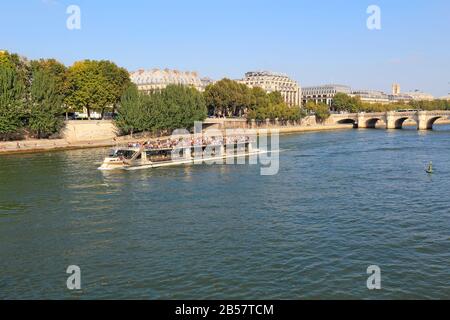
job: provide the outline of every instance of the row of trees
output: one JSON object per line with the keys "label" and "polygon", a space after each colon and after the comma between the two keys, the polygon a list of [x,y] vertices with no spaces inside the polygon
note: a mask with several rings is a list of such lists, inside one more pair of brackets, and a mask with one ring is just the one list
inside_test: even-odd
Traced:
{"label": "row of trees", "polygon": [[78,111],[87,110],[89,118],[92,110],[103,113],[107,110],[115,111],[123,93],[131,84],[128,72],[109,61],[94,61],[86,60],[74,63],[71,67],[67,68],[59,62],[53,59],[45,59],[30,61],[8,52],[0,52],[0,140],[11,139],[16,139],[23,135],[27,135],[38,138],[46,138],[59,132],[63,125],[64,113]]}
{"label": "row of trees", "polygon": [[402,102],[385,104],[377,103],[370,103],[362,102],[359,98],[355,97],[351,97],[344,93],[337,93],[334,98],[332,104],[332,108],[337,111],[344,111],[353,113],[362,112],[383,112],[401,110],[407,109],[424,110],[450,110],[450,101],[446,100],[420,101],[413,101],[408,103]]}
{"label": "row of trees", "polygon": [[288,107],[279,92],[267,93],[260,88],[250,88],[243,84],[228,79],[224,79],[207,87],[203,94],[191,87],[171,85],[162,90],[157,90],[149,94],[140,93],[134,85],[130,86],[122,97],[116,123],[122,132],[126,134],[145,131],[160,134],[166,133],[178,128],[191,128],[195,121],[203,121],[207,115],[218,117],[243,117],[258,120],[274,119],[296,121],[300,119],[302,115],[299,107]]}
{"label": "row of trees", "polygon": [[285,103],[283,98],[279,92],[266,93],[264,90],[258,87],[251,88],[246,85],[228,79],[224,79],[207,87],[204,94],[209,116],[222,117],[241,117],[245,116],[249,119],[261,120],[270,119],[288,120],[295,121],[300,119],[302,115],[299,106],[294,107],[290,107]]}
{"label": "row of trees", "polygon": [[5,52],[0,54],[0,139],[16,138],[20,135],[20,131],[23,127],[27,127],[35,136],[39,137],[56,132],[61,128],[61,122],[57,116],[62,114],[64,78],[65,67],[54,60],[44,60],[27,62],[16,55],[11,55]]}
{"label": "row of trees", "polygon": [[155,134],[166,134],[175,129],[184,128],[191,128],[195,121],[202,121],[206,118],[207,110],[204,97],[200,92],[193,88],[179,85],[170,85],[163,89],[149,94],[139,93],[135,85],[130,85],[122,96],[116,124],[123,134],[132,134],[136,132],[149,132]]}
{"label": "row of trees", "polygon": [[303,117],[300,108],[287,106],[279,92],[267,93],[260,88],[252,88],[232,80],[224,79],[207,87],[203,94],[191,87],[169,86],[163,90],[147,94],[139,93],[135,85],[131,83],[128,72],[111,62],[86,60],[76,62],[68,68],[54,59],[45,59],[30,61],[4,51],[0,55],[0,139],[15,139],[22,135],[40,138],[46,138],[58,133],[63,125],[64,113],[86,111],[89,119],[92,111],[102,113],[118,111],[117,126],[126,134],[140,131],[163,132],[179,128],[191,128],[194,121],[201,121],[208,115],[220,117],[244,117],[257,120],[274,119],[296,121]]}

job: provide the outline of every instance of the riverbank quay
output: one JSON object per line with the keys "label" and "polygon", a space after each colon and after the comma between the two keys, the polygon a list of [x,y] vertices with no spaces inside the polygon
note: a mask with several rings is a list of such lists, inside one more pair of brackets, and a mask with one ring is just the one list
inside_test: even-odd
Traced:
{"label": "riverbank quay", "polygon": [[[14,141],[0,142],[0,155],[29,153],[48,152],[53,151],[83,149],[112,147],[130,142],[143,139],[138,136],[124,136],[110,139],[78,141],[70,141],[66,139],[47,139]],[[252,129],[257,134],[264,132],[270,133],[276,131],[282,134],[286,134],[306,132],[339,130],[352,129],[354,126],[347,124],[341,124],[337,125],[322,125],[300,126],[274,126],[267,128],[258,128]],[[166,137],[152,137],[152,139],[163,139]]]}
{"label": "riverbank quay", "polygon": [[115,140],[110,139],[106,140],[101,140],[81,141],[73,142],[63,139],[51,139],[29,140],[14,141],[4,142],[0,142],[0,155],[13,154],[30,153],[47,152],[51,151],[68,150],[83,149],[107,147],[113,146],[116,144],[124,143],[132,140],[118,138]]}

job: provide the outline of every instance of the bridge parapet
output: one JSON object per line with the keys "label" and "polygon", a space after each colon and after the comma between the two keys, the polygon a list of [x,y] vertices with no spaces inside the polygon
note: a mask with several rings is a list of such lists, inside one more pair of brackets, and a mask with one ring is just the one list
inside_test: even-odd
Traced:
{"label": "bridge parapet", "polygon": [[409,111],[407,112],[393,112],[393,115],[399,117],[416,117],[418,113],[417,111]]}
{"label": "bridge parapet", "polygon": [[446,111],[442,110],[443,111],[428,111],[428,116],[435,117],[435,116],[448,117],[450,116],[450,111]]}
{"label": "bridge parapet", "polygon": [[358,128],[374,128],[377,122],[380,120],[386,123],[386,129],[401,129],[404,122],[411,119],[417,123],[418,130],[431,130],[435,121],[442,118],[450,118],[450,111],[444,110],[437,110],[435,111],[411,111],[395,112],[397,111],[360,113],[336,114],[332,115],[328,121],[331,124],[336,124],[346,120],[352,120],[356,124]]}

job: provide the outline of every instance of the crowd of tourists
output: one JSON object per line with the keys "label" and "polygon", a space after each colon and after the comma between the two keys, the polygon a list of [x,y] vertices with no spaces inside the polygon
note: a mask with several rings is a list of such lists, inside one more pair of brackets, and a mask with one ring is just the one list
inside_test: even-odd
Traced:
{"label": "crowd of tourists", "polygon": [[211,137],[205,136],[199,137],[195,137],[195,136],[183,138],[183,137],[178,138],[158,139],[154,141],[147,141],[143,143],[138,142],[134,143],[129,143],[128,146],[130,148],[139,148],[143,147],[146,149],[153,150],[170,149],[183,147],[206,146],[236,145],[249,143],[254,141],[250,136],[240,135],[234,135],[236,136],[218,137],[215,136]]}

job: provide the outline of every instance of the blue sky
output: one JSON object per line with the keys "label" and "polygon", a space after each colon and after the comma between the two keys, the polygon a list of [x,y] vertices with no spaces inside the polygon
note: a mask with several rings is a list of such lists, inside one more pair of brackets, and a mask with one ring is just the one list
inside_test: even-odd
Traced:
{"label": "blue sky", "polygon": [[[130,70],[155,67],[197,71],[202,75],[218,79],[224,77],[241,78],[247,70],[269,70],[286,73],[304,86],[327,83],[345,83],[356,89],[376,89],[389,91],[392,82],[400,82],[403,91],[419,89],[439,97],[450,93],[450,1],[446,0],[253,0],[131,0],[127,1],[119,0],[2,0],[0,14],[0,48],[32,58],[53,57],[68,65],[79,59],[109,59]],[[371,4],[381,7],[381,30],[371,31],[366,28],[367,8]],[[68,30],[66,8],[73,3],[81,8],[81,30]]]}

